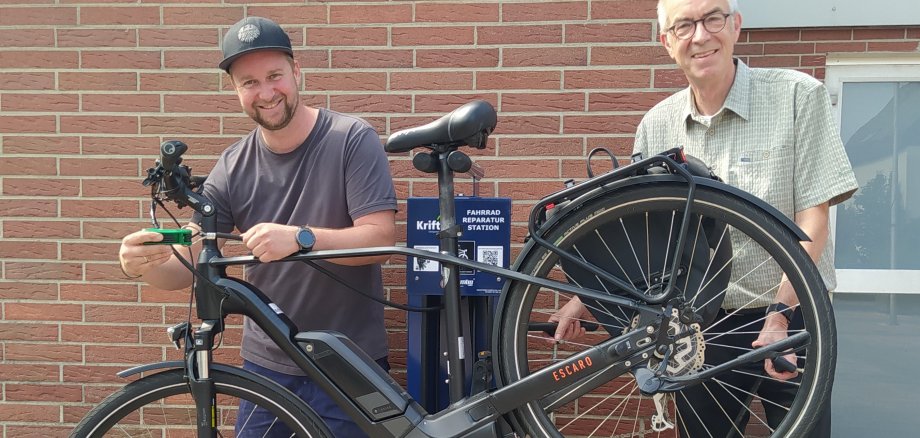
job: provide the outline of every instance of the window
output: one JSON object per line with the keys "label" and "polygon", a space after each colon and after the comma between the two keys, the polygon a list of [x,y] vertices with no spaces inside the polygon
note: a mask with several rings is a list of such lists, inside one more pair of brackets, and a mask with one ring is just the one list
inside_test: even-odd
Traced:
{"label": "window", "polygon": [[910,55],[894,57],[829,58],[825,82],[836,104],[842,138],[861,189],[850,199],[833,209],[832,216],[838,286],[833,296],[838,332],[838,364],[833,396],[833,420],[834,437],[895,436],[914,436],[920,425],[915,409],[920,382],[916,377],[916,353],[920,346],[920,204],[920,56]]}

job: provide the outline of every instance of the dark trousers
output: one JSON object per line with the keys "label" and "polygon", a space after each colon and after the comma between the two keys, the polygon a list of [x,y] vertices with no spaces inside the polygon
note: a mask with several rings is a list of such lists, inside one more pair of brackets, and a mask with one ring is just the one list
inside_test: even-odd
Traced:
{"label": "dark trousers", "polygon": [[[324,391],[305,376],[298,376],[281,373],[244,361],[243,368],[269,378],[290,390],[305,401],[320,416],[337,438],[366,438],[367,436],[341,409]],[[292,436],[293,432],[283,424],[275,422],[275,416],[268,411],[261,407],[255,407],[251,402],[241,399],[235,428],[237,438],[288,438]],[[390,369],[387,357],[375,361],[386,371]]]}
{"label": "dark trousers", "polygon": [[[681,431],[681,436],[690,438],[705,437],[735,437],[744,435],[745,427],[753,415],[748,408],[755,394],[761,398],[764,412],[752,421],[750,429],[766,429],[765,422],[772,430],[781,422],[787,413],[786,409],[773,403],[788,407],[793,402],[798,386],[789,382],[799,383],[800,377],[784,382],[778,381],[767,376],[763,366],[763,362],[758,362],[733,372],[724,373],[716,377],[722,384],[712,381],[697,385],[675,394],[679,417],[676,422]],[[757,337],[764,321],[753,322],[763,318],[765,309],[746,310],[730,317],[710,330],[719,338],[706,343],[705,364],[712,365],[723,363],[752,348],[751,344]],[[809,437],[831,437],[830,394],[819,413]],[[804,324],[798,312],[790,325],[790,330],[802,329]],[[721,309],[715,321],[720,321],[727,313]],[[718,335],[734,331],[742,333]],[[804,361],[800,359],[799,366],[804,366]]]}

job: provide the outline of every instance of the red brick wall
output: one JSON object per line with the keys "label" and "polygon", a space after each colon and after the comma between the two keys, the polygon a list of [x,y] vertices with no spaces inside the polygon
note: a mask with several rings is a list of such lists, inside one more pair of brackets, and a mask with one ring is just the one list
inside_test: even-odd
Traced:
{"label": "red brick wall", "polygon": [[[250,6],[237,0],[197,2],[38,0],[31,3],[0,0],[0,371],[0,437],[65,435],[71,423],[120,382],[113,373],[128,366],[177,357],[165,342],[164,327],[184,318],[188,293],[162,291],[122,279],[115,256],[121,236],[146,225],[145,189],[138,184],[162,140],[179,138],[191,145],[187,160],[197,174],[206,172],[224,147],[252,128],[216,66],[219,39],[229,25],[246,15],[263,15],[279,21],[291,34],[303,72],[307,103],[363,116],[383,135],[431,120],[471,98],[487,99],[500,110],[500,122],[487,150],[475,154],[488,173],[482,193],[514,198],[514,219],[520,225],[534,200],[560,187],[563,179],[584,177],[584,155],[597,145],[612,148],[621,158],[629,154],[634,129],[645,110],[686,83],[656,39],[655,0],[503,2],[326,1],[297,4],[277,0]],[[772,30],[744,32],[736,52],[753,66],[794,67],[823,78],[827,52],[917,51],[920,28],[890,28]],[[412,169],[408,154],[390,158],[399,198],[434,195],[432,179]],[[405,312],[387,309],[396,376],[404,381]],[[397,262],[385,269],[390,297],[404,301],[403,270]],[[239,329],[231,329],[218,356],[225,361],[236,359]],[[470,193],[470,185],[464,180],[458,190]],[[524,234],[519,225],[514,236],[518,243]]]}

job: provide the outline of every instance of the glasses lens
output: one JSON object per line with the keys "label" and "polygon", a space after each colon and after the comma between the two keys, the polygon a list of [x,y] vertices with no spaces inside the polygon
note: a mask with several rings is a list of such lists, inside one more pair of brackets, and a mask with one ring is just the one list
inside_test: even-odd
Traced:
{"label": "glasses lens", "polygon": [[694,33],[695,27],[695,23],[691,21],[687,20],[679,22],[674,25],[674,33],[677,38],[681,39],[685,39],[689,37]]}
{"label": "glasses lens", "polygon": [[715,33],[721,31],[724,27],[726,23],[726,17],[721,14],[717,14],[704,18],[703,24],[706,30],[711,33]]}

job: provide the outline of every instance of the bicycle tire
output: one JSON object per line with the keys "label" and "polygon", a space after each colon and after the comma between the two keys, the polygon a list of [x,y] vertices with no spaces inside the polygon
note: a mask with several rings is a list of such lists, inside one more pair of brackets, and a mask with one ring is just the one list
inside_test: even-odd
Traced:
{"label": "bicycle tire", "polygon": [[[748,400],[737,400],[748,423],[739,423],[739,418],[732,419],[734,431],[743,436],[805,436],[819,412],[819,406],[828,401],[836,358],[836,335],[829,297],[817,269],[792,232],[774,217],[753,204],[727,192],[698,185],[692,215],[691,229],[709,218],[723,222],[734,248],[745,237],[749,239],[741,251],[747,251],[753,242],[773,260],[762,266],[779,267],[795,288],[800,304],[797,310],[812,338],[805,350],[797,353],[805,371],[800,376],[795,397],[779,424],[762,419]],[[533,401],[513,411],[513,417],[529,436],[688,436],[687,423],[706,415],[721,415],[717,412],[697,413],[688,398],[680,399],[687,389],[672,393],[665,400],[673,428],[655,431],[648,412],[655,412],[653,403],[636,391],[632,374],[626,373],[569,402],[552,412],[545,412],[539,401]],[[569,298],[568,294],[519,282],[511,282],[497,308],[494,347],[499,385],[503,386],[524,378],[535,370],[547,367],[622,332],[623,327],[607,328],[608,333],[586,335],[575,342],[554,345],[546,336],[527,330],[529,322],[543,322]],[[678,225],[686,205],[687,184],[671,182],[653,182],[628,186],[600,196],[569,212],[542,235],[547,241],[598,266],[615,266],[611,261],[588,259],[578,251],[578,245],[605,238],[599,231],[612,224],[623,228],[632,218],[671,212]],[[520,255],[517,271],[531,275],[576,283],[562,267],[559,256],[535,244]],[[750,336],[742,330],[720,334],[714,330],[722,320],[703,330],[703,346],[696,349],[706,356],[706,348],[723,349],[715,338],[723,336]],[[734,393],[735,389],[719,383],[744,370],[733,370],[696,386],[714,394],[713,390]],[[632,247],[642,239],[615,242]],[[735,275],[745,275],[731,267],[733,284],[738,284]],[[759,403],[775,411],[769,400],[759,399]],[[592,288],[603,291],[601,283],[599,278]],[[715,365],[702,360],[701,369]],[[589,320],[598,321],[596,308]],[[764,369],[762,362],[751,366]]]}
{"label": "bicycle tire", "polygon": [[[134,437],[195,436],[195,407],[184,370],[174,369],[144,377],[129,384],[109,396],[87,414],[70,435],[75,438]],[[217,399],[218,436],[224,437],[235,436],[234,426],[238,402],[234,399],[247,400],[275,415],[276,419],[289,429],[283,436],[325,438],[333,436],[323,421],[314,411],[295,395],[281,386],[244,370],[239,370],[233,373],[212,369],[211,376],[214,382]],[[243,438],[250,429],[244,419],[239,436]],[[276,422],[268,429],[273,432],[280,429]],[[260,429],[257,436],[276,436],[263,434],[264,429]]]}

